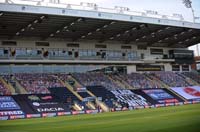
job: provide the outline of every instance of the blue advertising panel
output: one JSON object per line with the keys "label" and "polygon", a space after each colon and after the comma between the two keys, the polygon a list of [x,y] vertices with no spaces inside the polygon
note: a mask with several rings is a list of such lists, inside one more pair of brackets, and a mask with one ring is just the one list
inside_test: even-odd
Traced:
{"label": "blue advertising panel", "polygon": [[11,96],[0,96],[0,109],[1,111],[8,110],[16,110],[21,108],[19,106]]}
{"label": "blue advertising panel", "polygon": [[178,102],[178,100],[176,99],[171,95],[162,89],[150,89],[146,90],[143,90],[144,94],[145,93],[149,96],[154,100],[158,101],[160,103],[165,103]]}

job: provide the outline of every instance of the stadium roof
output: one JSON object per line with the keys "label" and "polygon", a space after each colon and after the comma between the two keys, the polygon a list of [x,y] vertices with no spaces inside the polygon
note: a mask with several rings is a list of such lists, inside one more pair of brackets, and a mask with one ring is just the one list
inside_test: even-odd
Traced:
{"label": "stadium roof", "polygon": [[84,10],[68,8],[60,8],[39,6],[15,4],[1,3],[0,6],[0,38],[6,39],[25,38],[29,38],[35,37],[41,40],[46,40],[50,38],[59,38],[66,39],[71,41],[86,40],[94,40],[98,42],[112,41],[116,41],[127,44],[137,42],[135,43],[143,42],[147,44],[147,46],[155,46],[178,47],[187,47],[196,44],[200,42],[200,23],[194,23],[188,22],[181,20],[172,20],[164,18],[158,18],[146,16],[140,16],[118,13],[112,13],[104,12],[97,10]]}

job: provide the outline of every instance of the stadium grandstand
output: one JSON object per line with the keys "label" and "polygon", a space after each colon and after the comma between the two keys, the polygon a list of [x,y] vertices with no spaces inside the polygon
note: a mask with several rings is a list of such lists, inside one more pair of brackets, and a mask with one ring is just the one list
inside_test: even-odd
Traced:
{"label": "stadium grandstand", "polygon": [[24,0],[26,4],[10,0],[6,0],[0,3],[0,120],[4,120],[20,118],[28,118],[67,115],[94,113],[159,107],[180,105],[200,102],[200,74],[191,68],[194,61],[194,55],[192,50],[188,50],[188,47],[200,43],[200,24],[186,21],[181,16],[169,16],[158,14],[152,11],[142,12],[137,12],[124,7],[115,7],[115,9],[109,9],[100,7],[96,4],[83,2],[79,5],[65,4],[61,4],[57,1],[46,2],[37,0],[28,1]]}

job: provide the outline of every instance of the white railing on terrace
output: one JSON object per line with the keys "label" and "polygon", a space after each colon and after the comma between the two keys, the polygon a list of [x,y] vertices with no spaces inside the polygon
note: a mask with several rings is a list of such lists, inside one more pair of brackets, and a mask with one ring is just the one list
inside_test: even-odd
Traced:
{"label": "white railing on terrace", "polygon": [[[171,15],[165,15],[161,14],[156,11],[151,10],[141,11],[134,11],[129,9],[131,8],[125,7],[116,6],[113,8],[109,8],[99,7],[97,4],[93,3],[88,3],[82,2],[78,5],[73,4],[61,3],[60,0],[0,0],[0,3],[16,4],[25,5],[41,6],[52,7],[62,8],[71,9],[87,10],[91,11],[104,12],[111,13],[124,14],[136,16],[140,16],[157,18],[173,20],[185,21],[182,15],[183,14],[179,14],[175,13]],[[188,21],[187,19],[186,21]]]}

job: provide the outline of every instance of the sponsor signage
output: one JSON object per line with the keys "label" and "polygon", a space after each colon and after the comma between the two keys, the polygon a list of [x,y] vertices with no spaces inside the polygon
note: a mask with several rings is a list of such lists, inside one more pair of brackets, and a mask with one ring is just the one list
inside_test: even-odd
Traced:
{"label": "sponsor signage", "polygon": [[27,114],[26,117],[29,118],[37,118],[41,117],[41,114]]}
{"label": "sponsor signage", "polygon": [[12,111],[0,111],[0,116],[14,115],[18,115],[25,114],[20,110],[14,110]]}
{"label": "sponsor signage", "polygon": [[85,111],[72,111],[72,114],[75,115],[81,114],[85,114]]}
{"label": "sponsor signage", "polygon": [[11,114],[10,119],[24,119],[25,117],[25,115],[12,115]]}
{"label": "sponsor signage", "polygon": [[16,110],[21,108],[19,106],[11,96],[1,96],[0,99],[0,110]]}
{"label": "sponsor signage", "polygon": [[86,113],[89,114],[94,114],[98,113],[98,110],[86,110]]}
{"label": "sponsor signage", "polygon": [[61,107],[52,107],[48,108],[37,108],[37,111],[40,112],[55,112],[64,111],[65,109]]}
{"label": "sponsor signage", "polygon": [[71,115],[71,112],[58,112],[57,114],[58,116],[67,115]]}
{"label": "sponsor signage", "polygon": [[188,100],[193,99],[200,99],[200,86],[192,86],[188,87],[172,87],[171,89],[183,97]]}
{"label": "sponsor signage", "polygon": [[42,117],[55,117],[56,115],[56,113],[44,113],[43,112]]}

